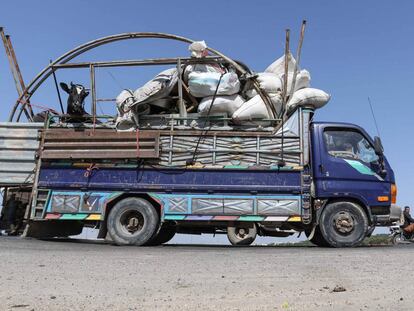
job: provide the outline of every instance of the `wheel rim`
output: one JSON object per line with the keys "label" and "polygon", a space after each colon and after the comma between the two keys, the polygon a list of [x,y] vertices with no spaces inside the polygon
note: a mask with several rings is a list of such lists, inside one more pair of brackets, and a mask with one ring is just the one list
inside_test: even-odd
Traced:
{"label": "wheel rim", "polygon": [[354,229],[355,227],[355,220],[354,216],[350,213],[348,212],[343,211],[339,212],[333,216],[333,225],[335,229],[339,234],[346,235],[350,234]]}
{"label": "wheel rim", "polygon": [[142,230],[145,221],[143,216],[140,212],[136,211],[134,211],[128,210],[130,211],[125,211],[120,217],[120,221],[122,230],[127,234],[133,235],[137,233]]}
{"label": "wheel rim", "polygon": [[241,240],[245,239],[248,235],[249,233],[249,229],[245,228],[236,228],[236,237]]}

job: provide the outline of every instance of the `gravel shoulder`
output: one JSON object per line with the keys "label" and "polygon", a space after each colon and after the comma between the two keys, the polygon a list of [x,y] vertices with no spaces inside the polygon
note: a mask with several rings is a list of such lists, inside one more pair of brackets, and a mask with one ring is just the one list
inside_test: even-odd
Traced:
{"label": "gravel shoulder", "polygon": [[365,247],[350,249],[328,249],[313,247],[235,247],[215,245],[169,245],[157,247],[119,247],[85,240],[45,241],[6,237],[0,237],[0,310],[212,310],[411,310],[412,284],[412,263],[414,248],[410,245],[394,247]]}

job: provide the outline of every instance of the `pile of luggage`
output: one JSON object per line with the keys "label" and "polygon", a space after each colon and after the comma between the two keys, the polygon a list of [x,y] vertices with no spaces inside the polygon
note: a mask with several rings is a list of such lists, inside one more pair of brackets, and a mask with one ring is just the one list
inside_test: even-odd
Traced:
{"label": "pile of luggage", "polygon": [[[289,52],[288,56],[287,77],[285,77],[285,55],[274,62],[263,72],[244,77],[240,77],[233,66],[215,62],[209,63],[205,62],[185,65],[179,70],[172,68],[163,71],[144,85],[134,91],[130,90],[124,90],[117,96],[116,103],[118,112],[117,125],[117,130],[133,130],[138,126],[140,117],[144,115],[171,114],[178,113],[177,97],[179,83],[182,88],[187,111],[196,110],[199,115],[226,115],[234,125],[259,125],[268,124],[270,119],[282,116],[285,112],[290,113],[300,106],[307,106],[315,109],[323,107],[330,100],[330,95],[321,90],[310,87],[310,75],[308,71],[298,67],[293,57]],[[189,47],[192,57],[202,59],[208,55],[207,47],[204,41],[193,42]],[[254,79],[262,92],[269,100],[276,115],[271,115],[262,97],[254,87]]]}

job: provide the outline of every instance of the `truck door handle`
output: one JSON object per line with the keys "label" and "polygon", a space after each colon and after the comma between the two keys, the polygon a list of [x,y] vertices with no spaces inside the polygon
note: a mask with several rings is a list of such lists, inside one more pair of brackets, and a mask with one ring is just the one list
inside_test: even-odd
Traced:
{"label": "truck door handle", "polygon": [[324,166],[321,164],[319,165],[320,173],[324,173]]}

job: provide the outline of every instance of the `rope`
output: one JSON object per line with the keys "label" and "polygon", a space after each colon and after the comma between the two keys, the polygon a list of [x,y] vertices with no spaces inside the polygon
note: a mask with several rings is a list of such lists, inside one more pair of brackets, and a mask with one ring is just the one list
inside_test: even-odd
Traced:
{"label": "rope", "polygon": [[99,169],[95,163],[91,163],[87,169],[86,170],[84,174],[84,177],[87,178],[91,176],[93,172],[93,170],[97,170]]}
{"label": "rope", "polygon": [[139,128],[137,128],[136,131],[136,143],[137,147],[136,150],[137,158],[141,157],[139,155]]}

